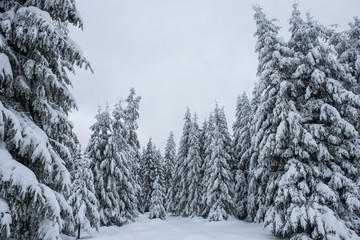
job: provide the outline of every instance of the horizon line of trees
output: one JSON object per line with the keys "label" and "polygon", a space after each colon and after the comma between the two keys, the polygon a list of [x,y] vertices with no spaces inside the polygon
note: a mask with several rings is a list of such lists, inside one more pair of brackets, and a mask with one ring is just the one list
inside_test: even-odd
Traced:
{"label": "horizon line of trees", "polygon": [[262,222],[275,236],[288,237],[292,240],[321,239],[357,239],[360,233],[360,126],[359,122],[360,104],[360,20],[356,17],[346,31],[338,32],[317,22],[309,15],[304,20],[295,3],[290,20],[290,38],[287,42],[278,36],[279,29],[274,20],[269,20],[259,6],[254,6],[257,41],[255,50],[258,54],[258,79],[251,102],[245,93],[238,97],[233,135],[229,134],[224,109],[217,105],[200,128],[196,114],[192,116],[188,108],[185,114],[183,130],[177,153],[173,133],[169,136],[163,157],[151,139],[141,154],[137,134],[140,98],[132,88],[127,98],[117,104],[111,114],[108,106],[95,116],[96,121],[91,127],[92,134],[84,155],[80,152],[80,146],[67,115],[72,108],[76,108],[75,101],[68,89],[71,84],[67,74],[76,65],[90,67],[81,52],[68,35],[67,25],[83,26],[73,0],[60,0],[55,4],[50,1],[34,0],[22,1],[13,0],[0,4],[0,167],[0,239],[60,239],[60,233],[79,236],[82,229],[103,226],[122,226],[135,220],[139,213],[149,212],[149,217],[165,219],[167,212],[178,216],[207,218],[211,221],[226,220],[230,216],[251,222]]}

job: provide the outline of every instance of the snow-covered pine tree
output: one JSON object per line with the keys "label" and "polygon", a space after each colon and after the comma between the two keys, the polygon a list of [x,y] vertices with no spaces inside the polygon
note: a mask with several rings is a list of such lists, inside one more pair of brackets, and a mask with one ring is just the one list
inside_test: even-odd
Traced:
{"label": "snow-covered pine tree", "polygon": [[200,135],[199,139],[200,145],[200,157],[202,161],[201,163],[200,170],[200,175],[201,183],[200,181],[201,187],[201,191],[200,196],[201,194],[200,201],[200,207],[201,211],[200,212],[200,216],[203,216],[205,205],[203,201],[203,197],[205,193],[206,189],[204,185],[203,187],[203,182],[204,174],[206,166],[206,146],[207,134],[209,125],[207,120],[205,119],[203,123],[202,122],[202,127],[198,130],[200,130]]}
{"label": "snow-covered pine tree", "polygon": [[233,215],[234,213],[233,199],[234,191],[234,178],[230,168],[230,164],[232,160],[231,143],[230,135],[228,132],[224,109],[216,106],[214,114],[210,116],[208,124],[208,131],[206,143],[206,152],[204,176],[202,183],[204,190],[202,202],[204,203],[205,209],[202,216],[209,218],[210,221],[217,221],[227,219],[229,215]]}
{"label": "snow-covered pine tree", "polygon": [[248,182],[248,175],[249,163],[251,155],[251,139],[250,126],[252,119],[251,117],[252,115],[250,102],[245,92],[240,96],[239,95],[237,101],[236,114],[236,118],[235,122],[233,126],[233,131],[234,135],[233,140],[234,156],[237,167],[235,174],[235,191],[234,202],[236,209],[236,216],[241,219],[245,219],[247,215],[246,210],[246,205]]}
{"label": "snow-covered pine tree", "polygon": [[111,223],[120,226],[130,222],[134,220],[138,213],[136,194],[139,187],[136,181],[136,175],[134,171],[132,157],[133,151],[129,145],[127,135],[128,137],[128,129],[125,122],[124,110],[123,109],[120,102],[115,107],[113,114],[112,129],[114,133],[110,136],[108,144],[105,150],[107,157],[103,163],[105,177],[107,182],[106,187],[111,194],[110,202],[108,204],[107,214]]}
{"label": "snow-covered pine tree", "polygon": [[137,199],[138,205],[138,209],[140,213],[145,213],[145,205],[144,194],[144,187],[146,184],[146,179],[144,175],[146,167],[146,164],[144,156],[146,155],[146,149],[144,146],[140,155],[140,160],[139,164],[140,168],[139,183],[141,191],[140,194],[139,198]]}
{"label": "snow-covered pine tree", "polygon": [[142,191],[141,195],[142,195],[140,203],[141,203],[141,207],[143,210],[143,212],[148,212],[149,210],[151,199],[152,188],[153,182],[154,180],[152,175],[154,171],[153,166],[154,166],[155,158],[155,150],[152,141],[151,137],[142,155],[141,173],[142,183]]}
{"label": "snow-covered pine tree", "polygon": [[[154,154],[155,152],[154,161],[155,159],[153,168],[155,169],[155,173],[150,175],[154,176],[151,178],[153,183],[158,175],[159,177],[158,183],[162,186],[163,191],[165,191],[164,184],[165,186],[164,175],[164,170],[163,166],[164,160],[161,153],[160,149],[157,148],[155,144],[154,145]],[[165,197],[165,192],[163,194]]]}
{"label": "snow-covered pine tree", "polygon": [[[160,152],[153,143],[151,138],[150,138],[142,157],[142,169],[141,173],[142,179],[142,197],[141,202],[144,212],[152,212],[156,215],[160,208],[159,204],[160,204],[159,200],[162,199],[161,205],[164,210],[164,198],[165,194],[164,189],[164,183],[163,160]],[[155,187],[156,186],[157,193],[154,193]],[[158,182],[155,185],[155,180]]]}
{"label": "snow-covered pine tree", "polygon": [[349,23],[350,29],[343,32],[337,33],[339,32],[332,31],[332,35],[330,39],[330,44],[334,45],[337,52],[339,61],[344,65],[346,71],[354,76],[355,80],[356,80],[352,89],[356,94],[360,94],[360,86],[359,88],[360,80],[360,21],[359,17],[355,17],[353,22]]}
{"label": "snow-covered pine tree", "polygon": [[106,189],[106,183],[105,179],[106,175],[103,168],[103,162],[106,157],[105,153],[106,149],[111,133],[111,129],[112,119],[111,119],[108,106],[106,106],[106,109],[102,112],[99,106],[98,114],[95,117],[96,121],[90,128],[92,132],[88,145],[85,152],[85,157],[89,158],[90,163],[90,167],[93,173],[95,194],[98,200],[99,204],[99,209],[100,221],[101,225],[105,225],[109,224],[106,216],[104,210],[105,205],[108,201],[108,197]]}
{"label": "snow-covered pine tree", "polygon": [[[349,23],[350,29],[339,33],[331,30],[331,36],[329,40],[329,44],[333,45],[338,54],[338,59],[343,65],[346,72],[354,77],[354,81],[346,83],[355,94],[360,94],[360,19],[357,17],[355,17],[353,22]],[[353,108],[344,110],[347,111],[346,115],[353,115],[352,119],[356,122],[351,122],[356,128],[359,133],[360,129],[360,123],[358,119],[360,115],[360,111],[356,113]]]}
{"label": "snow-covered pine tree", "polygon": [[86,158],[79,158],[74,161],[74,169],[72,173],[73,184],[72,185],[72,193],[68,200],[73,209],[75,225],[75,228],[77,232],[77,238],[80,239],[80,235],[81,229],[87,230],[91,227],[98,229],[99,228],[100,218],[98,210],[99,206],[98,201],[95,195],[94,181],[93,174],[90,167],[90,160]]}
{"label": "snow-covered pine tree", "polygon": [[[172,183],[172,181],[174,174],[175,163],[176,155],[176,146],[175,144],[173,132],[170,132],[165,148],[164,161],[163,165],[164,173],[164,183],[166,196],[168,196],[170,187]],[[166,204],[168,201],[166,197]]]}
{"label": "snow-covered pine tree", "polygon": [[181,216],[189,216],[193,217],[201,215],[201,197],[202,189],[201,182],[202,178],[201,174],[202,160],[200,154],[200,133],[199,128],[197,122],[197,116],[195,113],[191,126],[188,137],[188,144],[189,148],[187,156],[183,161],[182,174],[181,178],[184,182],[183,186],[186,187],[181,191],[185,192],[181,195],[184,196],[180,201],[180,205],[185,207],[181,209]]}
{"label": "snow-covered pine tree", "polygon": [[357,182],[359,167],[359,133],[351,123],[352,115],[347,114],[349,109],[359,109],[360,103],[360,98],[352,92],[351,84],[354,80],[352,74],[347,74],[343,64],[338,59],[333,47],[328,44],[323,34],[325,28],[316,22],[308,15],[307,21],[303,20],[297,6],[295,5],[290,21],[291,38],[288,46],[293,49],[295,66],[292,77],[296,83],[297,100],[296,105],[302,115],[299,122],[303,128],[296,129],[296,148],[286,153],[291,157],[284,167],[271,206],[268,211],[265,222],[268,227],[275,235],[288,236],[293,236],[292,239],[357,239],[358,235],[354,231],[359,231],[359,220],[360,198]]}
{"label": "snow-covered pine tree", "polygon": [[210,178],[210,174],[209,170],[211,162],[211,158],[213,153],[211,145],[214,140],[214,133],[215,129],[214,116],[213,112],[210,112],[209,118],[208,120],[204,122],[203,131],[203,167],[202,165],[203,176],[201,186],[202,184],[202,200],[201,198],[202,213],[201,215],[205,218],[207,218],[210,209],[207,204],[208,196],[207,188],[208,186],[208,182]]}
{"label": "snow-covered pine tree", "polygon": [[151,194],[151,199],[149,208],[150,214],[149,212],[149,217],[150,219],[159,218],[164,220],[166,214],[164,206],[164,189],[160,181],[160,177],[158,174],[155,179],[152,186],[153,190]]}
{"label": "snow-covered pine tree", "polygon": [[[136,182],[135,190],[136,188],[136,200],[141,199],[140,172],[140,154],[139,150],[140,148],[140,144],[138,139],[137,132],[138,127],[137,120],[139,117],[139,104],[141,99],[140,95],[136,97],[135,89],[131,88],[128,96],[125,102],[128,104],[124,110],[124,114],[123,116],[125,125],[127,130],[127,134],[126,138],[130,149],[130,162],[133,173],[135,176]],[[137,208],[139,203],[136,203]]]}
{"label": "snow-covered pine tree", "polygon": [[285,44],[278,37],[279,27],[274,24],[274,20],[268,20],[259,5],[254,7],[255,12],[254,16],[257,26],[257,30],[255,34],[258,38],[255,49],[258,54],[258,58],[259,62],[257,74],[259,79],[254,90],[254,98],[252,102],[254,114],[251,130],[252,134],[251,147],[251,156],[249,164],[248,193],[246,209],[247,215],[246,219],[249,221],[262,221],[266,210],[265,206],[267,182],[270,172],[268,164],[272,163],[276,164],[276,162],[272,162],[270,157],[275,147],[275,136],[280,119],[273,125],[274,117],[277,117],[278,113],[273,112],[277,102],[280,83],[282,79],[279,70],[282,57],[281,53]]}
{"label": "snow-covered pine tree", "polygon": [[[201,128],[200,129],[200,155],[203,160],[203,164],[204,166],[204,161],[206,156],[205,153],[205,148],[206,150],[205,144],[206,140],[206,136],[208,128],[208,121],[205,119],[203,123]],[[203,170],[203,165],[202,168]]]}
{"label": "snow-covered pine tree", "polygon": [[74,98],[68,88],[72,85],[66,71],[73,72],[74,65],[80,66],[88,64],[77,44],[68,35],[68,24],[82,26],[82,22],[74,0],[47,1],[39,0],[12,0],[0,2],[0,7],[0,149],[0,200],[6,211],[7,220],[0,223],[7,229],[1,232],[0,238],[29,239],[58,239],[65,222],[69,221],[72,214],[71,208],[65,199],[69,193],[71,182],[70,174],[66,166],[69,165],[77,148],[77,140],[68,117],[69,111],[76,107]]}
{"label": "snow-covered pine tree", "polygon": [[[189,134],[192,126],[191,115],[189,108],[188,107],[185,114],[184,121],[183,131],[179,146],[178,154],[176,159],[174,175],[168,196],[169,197],[167,205],[167,211],[173,214],[177,215],[181,214],[185,203],[182,199],[186,199],[185,182],[183,178],[184,164],[186,158],[187,158],[189,150]],[[182,205],[179,203],[182,202]]]}
{"label": "snow-covered pine tree", "polygon": [[158,175],[160,180],[159,180],[162,186],[164,186],[164,174],[163,165],[164,161],[163,157],[161,153],[161,150],[156,148],[155,144],[154,146],[155,150],[156,167],[156,175]]}
{"label": "snow-covered pine tree", "polygon": [[[353,230],[358,222],[359,192],[355,182],[356,160],[358,156],[358,134],[348,120],[349,116],[341,110],[351,107],[358,108],[358,97],[345,87],[352,79],[344,79],[348,76],[336,57],[332,47],[328,45],[323,34],[324,28],[308,17],[308,22],[302,21],[296,4],[290,21],[292,36],[289,43],[290,51],[284,46],[277,48],[265,47],[264,52],[272,49],[269,55],[273,57],[264,73],[260,74],[260,82],[271,81],[262,95],[262,99],[254,117],[256,133],[253,143],[254,153],[251,171],[254,181],[251,190],[257,194],[257,209],[256,220],[260,221],[264,218],[265,224],[275,235],[290,237],[294,239],[351,239],[356,236]],[[257,7],[255,15],[257,23],[266,22],[261,9]],[[265,54],[260,49],[259,58]],[[264,29],[259,23],[258,30]],[[258,41],[262,41],[259,34]],[[256,188],[254,182],[259,184]]]}

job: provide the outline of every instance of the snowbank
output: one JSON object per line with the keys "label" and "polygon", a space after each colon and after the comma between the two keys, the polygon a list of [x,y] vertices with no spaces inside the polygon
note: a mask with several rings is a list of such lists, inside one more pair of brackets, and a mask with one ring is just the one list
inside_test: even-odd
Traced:
{"label": "snowbank", "polygon": [[[278,239],[265,231],[261,225],[252,223],[248,223],[232,218],[226,221],[216,222],[209,222],[208,220],[201,218],[184,218],[167,215],[166,220],[154,219],[149,219],[147,213],[137,218],[136,222],[120,227],[101,227],[98,233],[94,232],[91,232],[91,239],[96,240],[115,240],[119,239],[124,240],[143,240],[141,239],[172,240],[237,240],[242,239],[251,240]],[[90,237],[89,233],[82,233],[85,239]]]}

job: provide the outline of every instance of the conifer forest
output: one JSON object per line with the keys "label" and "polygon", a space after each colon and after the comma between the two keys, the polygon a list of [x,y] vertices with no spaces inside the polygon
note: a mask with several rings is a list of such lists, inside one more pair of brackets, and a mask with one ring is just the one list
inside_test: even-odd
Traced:
{"label": "conifer forest", "polygon": [[251,10],[256,30],[254,34],[256,41],[255,50],[258,61],[256,76],[257,80],[250,97],[241,88],[236,103],[235,123],[227,122],[224,107],[219,103],[213,104],[213,109],[203,122],[189,106],[184,113],[182,132],[179,143],[170,129],[165,149],[160,149],[151,137],[144,146],[140,145],[138,130],[142,99],[133,88],[116,105],[99,107],[90,128],[91,136],[87,146],[81,146],[68,115],[77,108],[75,97],[71,92],[72,74],[78,67],[93,71],[80,46],[69,35],[69,25],[82,28],[84,24],[74,0],[2,0],[0,4],[0,239],[41,239],[48,240],[81,238],[82,230],[114,226],[122,227],[132,224],[140,215],[147,214],[148,218],[167,221],[167,216],[177,216],[185,218],[203,218],[211,222],[226,221],[232,217],[241,221],[259,223],[275,237],[296,240],[343,240],[360,239],[360,18],[349,16],[349,24],[345,30],[323,25],[309,14],[303,14],[296,3],[288,14],[290,27],[287,31],[290,37],[284,41],[277,21],[267,17],[265,8],[255,4]]}

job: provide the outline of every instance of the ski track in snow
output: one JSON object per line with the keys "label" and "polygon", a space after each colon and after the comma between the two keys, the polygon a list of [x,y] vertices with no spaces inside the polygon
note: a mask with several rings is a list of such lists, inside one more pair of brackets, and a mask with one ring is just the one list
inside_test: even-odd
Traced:
{"label": "ski track in snow", "polygon": [[261,224],[248,223],[232,218],[226,221],[212,222],[202,218],[185,218],[168,215],[167,216],[166,220],[154,219],[149,219],[147,214],[139,216],[134,223],[131,223],[122,227],[101,227],[99,232],[91,232],[91,235],[84,233],[82,239],[105,240],[138,240],[142,239],[157,240],[228,240],[264,240],[279,239],[266,232],[263,228]]}

